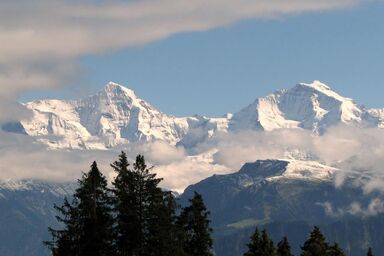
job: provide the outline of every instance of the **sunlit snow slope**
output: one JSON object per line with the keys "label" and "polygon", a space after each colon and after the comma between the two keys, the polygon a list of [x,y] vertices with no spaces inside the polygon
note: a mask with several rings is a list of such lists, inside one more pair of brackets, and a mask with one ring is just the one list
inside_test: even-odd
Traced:
{"label": "sunlit snow slope", "polygon": [[21,125],[6,125],[7,131],[22,132],[35,137],[52,148],[58,148],[103,149],[134,142],[145,142],[157,140],[163,141],[173,145],[182,145],[186,148],[190,148],[212,137],[218,132],[237,132],[247,130],[264,130],[269,131],[281,128],[298,128],[310,130],[315,134],[323,134],[327,128],[341,123],[364,127],[384,127],[384,109],[367,109],[356,104],[352,99],[341,96],[319,81],[315,81],[310,84],[301,83],[288,90],[281,90],[262,98],[258,99],[235,114],[228,114],[220,118],[210,118],[202,116],[183,117],[179,118],[163,113],[136,95],[132,90],[112,82],[108,83],[103,90],[96,94],[76,101],[54,100],[40,100],[26,103],[25,107],[32,111],[33,117],[26,121],[21,121]]}

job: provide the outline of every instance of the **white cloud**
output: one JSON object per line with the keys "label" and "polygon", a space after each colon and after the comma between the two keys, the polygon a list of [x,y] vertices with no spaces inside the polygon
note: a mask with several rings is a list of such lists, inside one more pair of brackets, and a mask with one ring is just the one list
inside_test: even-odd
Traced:
{"label": "white cloud", "polygon": [[55,151],[49,150],[44,146],[38,143],[32,138],[27,136],[0,132],[1,141],[0,142],[0,179],[41,179],[55,181],[74,181],[80,177],[82,171],[88,171],[90,165],[93,161],[97,160],[101,169],[106,169],[109,165],[118,156],[112,151]]}
{"label": "white cloud", "polygon": [[154,171],[164,178],[163,184],[165,187],[181,191],[187,186],[214,174],[223,174],[236,171],[246,162],[253,162],[260,159],[280,159],[288,157],[286,150],[293,151],[294,157],[313,157],[325,164],[337,167],[341,169],[335,177],[335,186],[342,187],[346,181],[350,181],[350,177],[354,177],[353,185],[360,187],[366,195],[376,191],[384,192],[384,130],[369,128],[363,129],[340,126],[329,129],[326,135],[320,137],[311,135],[309,131],[297,129],[289,130],[278,130],[270,132],[253,132],[249,131],[235,134],[222,134],[201,146],[199,154],[195,156],[188,156],[184,149],[168,145],[163,142],[158,142],[139,144],[130,144],[123,147],[110,150],[69,151],[49,150],[39,144],[31,137],[0,132],[0,161],[1,165],[0,174],[1,179],[12,179],[33,178],[66,181],[70,181],[79,177],[81,171],[87,171],[88,167],[92,161],[97,160],[101,168],[110,177],[114,176],[109,164],[116,159],[121,150],[125,150],[132,161],[137,154],[144,154],[149,164],[155,166]]}
{"label": "white cloud", "polygon": [[366,217],[375,216],[384,212],[384,202],[379,198],[373,198],[370,200],[364,205],[356,201],[352,202],[348,207],[342,208],[338,207],[334,207],[330,202],[318,203],[316,204],[323,207],[326,214],[331,217],[338,218],[342,217],[346,215],[352,215],[362,217]]}
{"label": "white cloud", "polygon": [[328,0],[323,1],[305,0],[265,0],[255,1],[243,0],[237,1],[221,0],[201,1],[203,0],[187,1],[166,0],[160,1],[153,0],[139,1],[109,1],[105,2],[93,1],[31,0],[12,1],[6,0],[0,3],[1,17],[0,37],[2,44],[1,50],[2,60],[36,60],[58,58],[65,59],[81,55],[99,53],[131,46],[136,46],[166,37],[178,32],[189,31],[200,31],[230,24],[244,19],[259,18],[274,18],[284,15],[310,11],[320,11],[352,6],[365,1],[353,0]]}
{"label": "white cloud", "polygon": [[206,178],[215,174],[224,174],[229,173],[230,169],[223,165],[213,164],[193,158],[189,157],[179,161],[166,165],[161,165],[156,167],[155,170],[159,176],[164,178],[162,185],[168,188],[170,188],[178,192],[183,192],[186,187],[192,184],[194,184]]}
{"label": "white cloud", "polygon": [[180,192],[181,192],[189,185],[197,182],[211,175],[219,173],[225,173],[229,170],[226,166],[212,164],[204,159],[187,156],[183,149],[168,145],[163,142],[158,142],[139,144],[131,144],[127,145],[122,148],[116,148],[109,150],[49,150],[44,146],[36,142],[34,138],[28,136],[9,133],[0,132],[0,179],[5,180],[33,179],[64,182],[71,182],[81,177],[81,172],[86,172],[93,161],[97,161],[100,170],[111,180],[115,175],[109,164],[116,161],[122,149],[126,152],[130,162],[132,164],[138,153],[144,155],[149,167],[154,166],[153,170],[160,177],[164,179],[160,186]]}
{"label": "white cloud", "polygon": [[[218,136],[214,145],[218,148],[218,152],[214,155],[214,159],[217,164],[223,165],[233,170],[237,170],[246,162],[253,162],[260,159],[281,159],[289,157],[307,159],[308,157],[327,165],[339,168],[341,171],[336,172],[334,181],[336,187],[342,187],[349,178],[354,177],[353,184],[362,188],[364,193],[369,194],[375,191],[379,191],[384,192],[384,129],[374,128],[365,128],[349,127],[342,125],[329,128],[324,136],[313,136],[309,131],[297,129],[284,129],[267,132],[262,132],[248,131],[235,134],[227,134]],[[201,149],[206,149],[206,145],[201,145]],[[292,153],[287,154],[287,151]]]}
{"label": "white cloud", "polygon": [[223,134],[217,138],[217,144],[218,152],[215,154],[214,159],[217,163],[222,164],[236,170],[240,168],[245,162],[252,162],[256,160],[271,159],[280,159],[286,156],[286,151],[290,149],[306,149],[307,152],[311,147],[312,138],[309,131],[296,129],[288,130],[282,129],[269,132],[251,131],[240,132],[235,134]]}
{"label": "white cloud", "polygon": [[184,149],[185,148],[172,146],[164,142],[160,141],[156,141],[152,143],[146,143],[139,146],[136,150],[140,152],[144,155],[150,160],[152,164],[157,165],[166,165],[178,161],[182,160],[186,157],[186,153]]}
{"label": "white cloud", "polygon": [[157,40],[165,38],[179,32],[192,31],[203,31],[218,27],[229,25],[244,19],[262,19],[277,18],[287,15],[313,11],[323,11],[354,6],[367,1],[361,0],[326,0],[322,1],[308,0],[261,0],[257,1],[243,0],[238,1],[220,0],[205,1],[201,0],[189,1],[167,0],[120,1],[116,0],[107,1],[85,0],[78,1],[70,0],[2,0],[0,4],[0,108],[0,120],[10,119],[13,115],[6,114],[15,107],[14,103],[22,92],[39,88],[53,88],[67,83],[69,79],[76,77],[77,61],[81,56],[96,54],[102,54],[128,47],[139,46]]}

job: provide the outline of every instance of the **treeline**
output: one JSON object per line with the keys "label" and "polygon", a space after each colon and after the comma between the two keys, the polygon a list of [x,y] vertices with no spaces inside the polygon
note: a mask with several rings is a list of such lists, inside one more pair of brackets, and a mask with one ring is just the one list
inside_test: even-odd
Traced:
{"label": "treeline", "polygon": [[[265,229],[260,232],[257,227],[255,231],[251,237],[248,245],[248,250],[243,256],[293,256],[291,253],[291,248],[288,241],[287,237],[284,237],[275,248],[273,241],[269,237]],[[300,256],[347,256],[337,243],[331,245],[326,242],[326,239],[319,229],[316,225],[311,232],[309,238],[306,240],[301,248],[301,252]],[[372,250],[370,247],[366,255],[369,256],[373,256]]]}
{"label": "treeline", "polygon": [[132,166],[128,163],[126,154],[122,152],[117,160],[111,165],[117,174],[110,189],[107,180],[98,169],[96,162],[93,163],[89,172],[83,174],[82,178],[78,182],[79,186],[71,199],[65,199],[63,205],[55,207],[58,212],[57,220],[63,225],[61,229],[48,228],[53,239],[45,242],[53,256],[202,256],[213,256],[209,213],[204,204],[202,196],[196,192],[189,202],[189,206],[181,209],[170,191],[163,191],[159,186],[161,180],[148,168],[142,155],[138,155]]}

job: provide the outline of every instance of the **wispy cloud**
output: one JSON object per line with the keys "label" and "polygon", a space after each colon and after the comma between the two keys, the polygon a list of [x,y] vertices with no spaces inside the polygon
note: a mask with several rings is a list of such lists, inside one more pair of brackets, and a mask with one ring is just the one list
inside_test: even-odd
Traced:
{"label": "wispy cloud", "polygon": [[331,217],[338,218],[343,217],[346,215],[350,215],[362,217],[364,218],[367,217],[375,216],[384,212],[384,203],[381,199],[376,197],[369,200],[363,204],[359,202],[355,201],[346,207],[334,207],[330,202],[318,203],[316,205],[322,206],[326,214]]}
{"label": "wispy cloud", "polygon": [[0,119],[13,119],[19,111],[14,112],[10,115],[9,109],[15,109],[15,101],[22,92],[39,88],[51,88],[65,84],[76,76],[78,68],[78,60],[81,56],[107,53],[128,47],[138,46],[168,37],[178,32],[195,31],[202,31],[224,26],[246,19],[263,19],[278,18],[288,15],[306,12],[323,11],[354,6],[367,1],[361,0],[326,0],[322,1],[308,0],[262,0],[258,1],[242,0],[238,1],[220,0],[205,1],[201,0],[189,1],[165,0],[124,1],[114,0],[109,1],[83,0],[79,1],[69,0],[2,0],[0,4],[0,87]]}

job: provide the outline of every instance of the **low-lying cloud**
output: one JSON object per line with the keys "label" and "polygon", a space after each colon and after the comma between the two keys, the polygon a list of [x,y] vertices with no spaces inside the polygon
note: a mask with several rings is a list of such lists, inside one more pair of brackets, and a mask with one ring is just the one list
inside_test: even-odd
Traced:
{"label": "low-lying cloud", "polygon": [[247,131],[236,133],[222,134],[215,138],[217,141],[217,146],[218,152],[213,156],[216,163],[222,164],[236,170],[243,164],[247,162],[252,162],[256,160],[271,159],[279,159],[286,158],[287,151],[295,151],[299,149],[303,152],[310,152],[312,148],[314,138],[309,131],[298,129],[282,129],[268,132],[252,131]]}
{"label": "low-lying cloud", "polygon": [[223,174],[237,171],[244,163],[264,159],[284,159],[291,158],[317,161],[340,169],[335,176],[335,186],[341,187],[346,183],[361,188],[366,195],[375,192],[384,192],[384,130],[376,128],[359,128],[343,126],[337,126],[329,129],[324,136],[316,136],[305,130],[297,129],[285,129],[266,132],[247,131],[234,134],[221,134],[198,146],[196,150],[197,155],[190,155],[182,148],[169,145],[164,142],[156,142],[124,145],[124,147],[107,150],[49,150],[31,137],[1,132],[0,148],[1,179],[17,179],[32,178],[62,181],[70,181],[79,178],[81,171],[87,171],[88,167],[92,161],[97,160],[102,170],[110,177],[114,175],[109,165],[115,160],[122,149],[127,153],[132,161],[137,154],[143,154],[151,166],[155,166],[154,171],[164,178],[163,186],[180,192],[187,186],[214,174]]}
{"label": "low-lying cloud", "polygon": [[318,203],[318,205],[323,207],[326,214],[331,217],[336,218],[340,218],[349,215],[361,217],[365,218],[378,215],[384,213],[384,202],[379,198],[373,198],[364,204],[356,201],[352,202],[349,206],[342,208],[333,206],[330,202]]}
{"label": "low-lying cloud", "polygon": [[291,158],[307,160],[315,160],[326,165],[339,168],[341,170],[335,173],[335,185],[338,187],[342,186],[352,176],[354,181],[353,185],[361,187],[364,193],[368,194],[374,191],[380,191],[384,192],[384,130],[377,128],[361,128],[342,125],[333,127],[329,128],[325,135],[321,136],[316,136],[307,131],[299,129],[285,129],[268,132],[259,132],[251,131],[234,134],[225,134],[218,137],[216,146],[218,150],[214,157],[214,161],[218,164],[226,166],[231,169],[238,170],[242,164],[260,159],[282,159]]}
{"label": "low-lying cloud", "polygon": [[92,162],[96,160],[100,169],[111,181],[115,174],[109,165],[117,159],[123,149],[127,154],[130,163],[132,164],[137,154],[141,154],[145,156],[149,167],[154,166],[153,171],[157,173],[159,177],[164,179],[161,185],[166,188],[181,192],[189,185],[197,182],[213,174],[229,172],[227,167],[200,160],[198,157],[186,156],[184,149],[175,147],[162,142],[130,144],[123,147],[116,148],[109,150],[50,150],[29,136],[0,132],[0,161],[1,165],[0,170],[0,180],[9,180],[33,179],[60,182],[72,182],[79,178],[82,172],[87,172]]}

